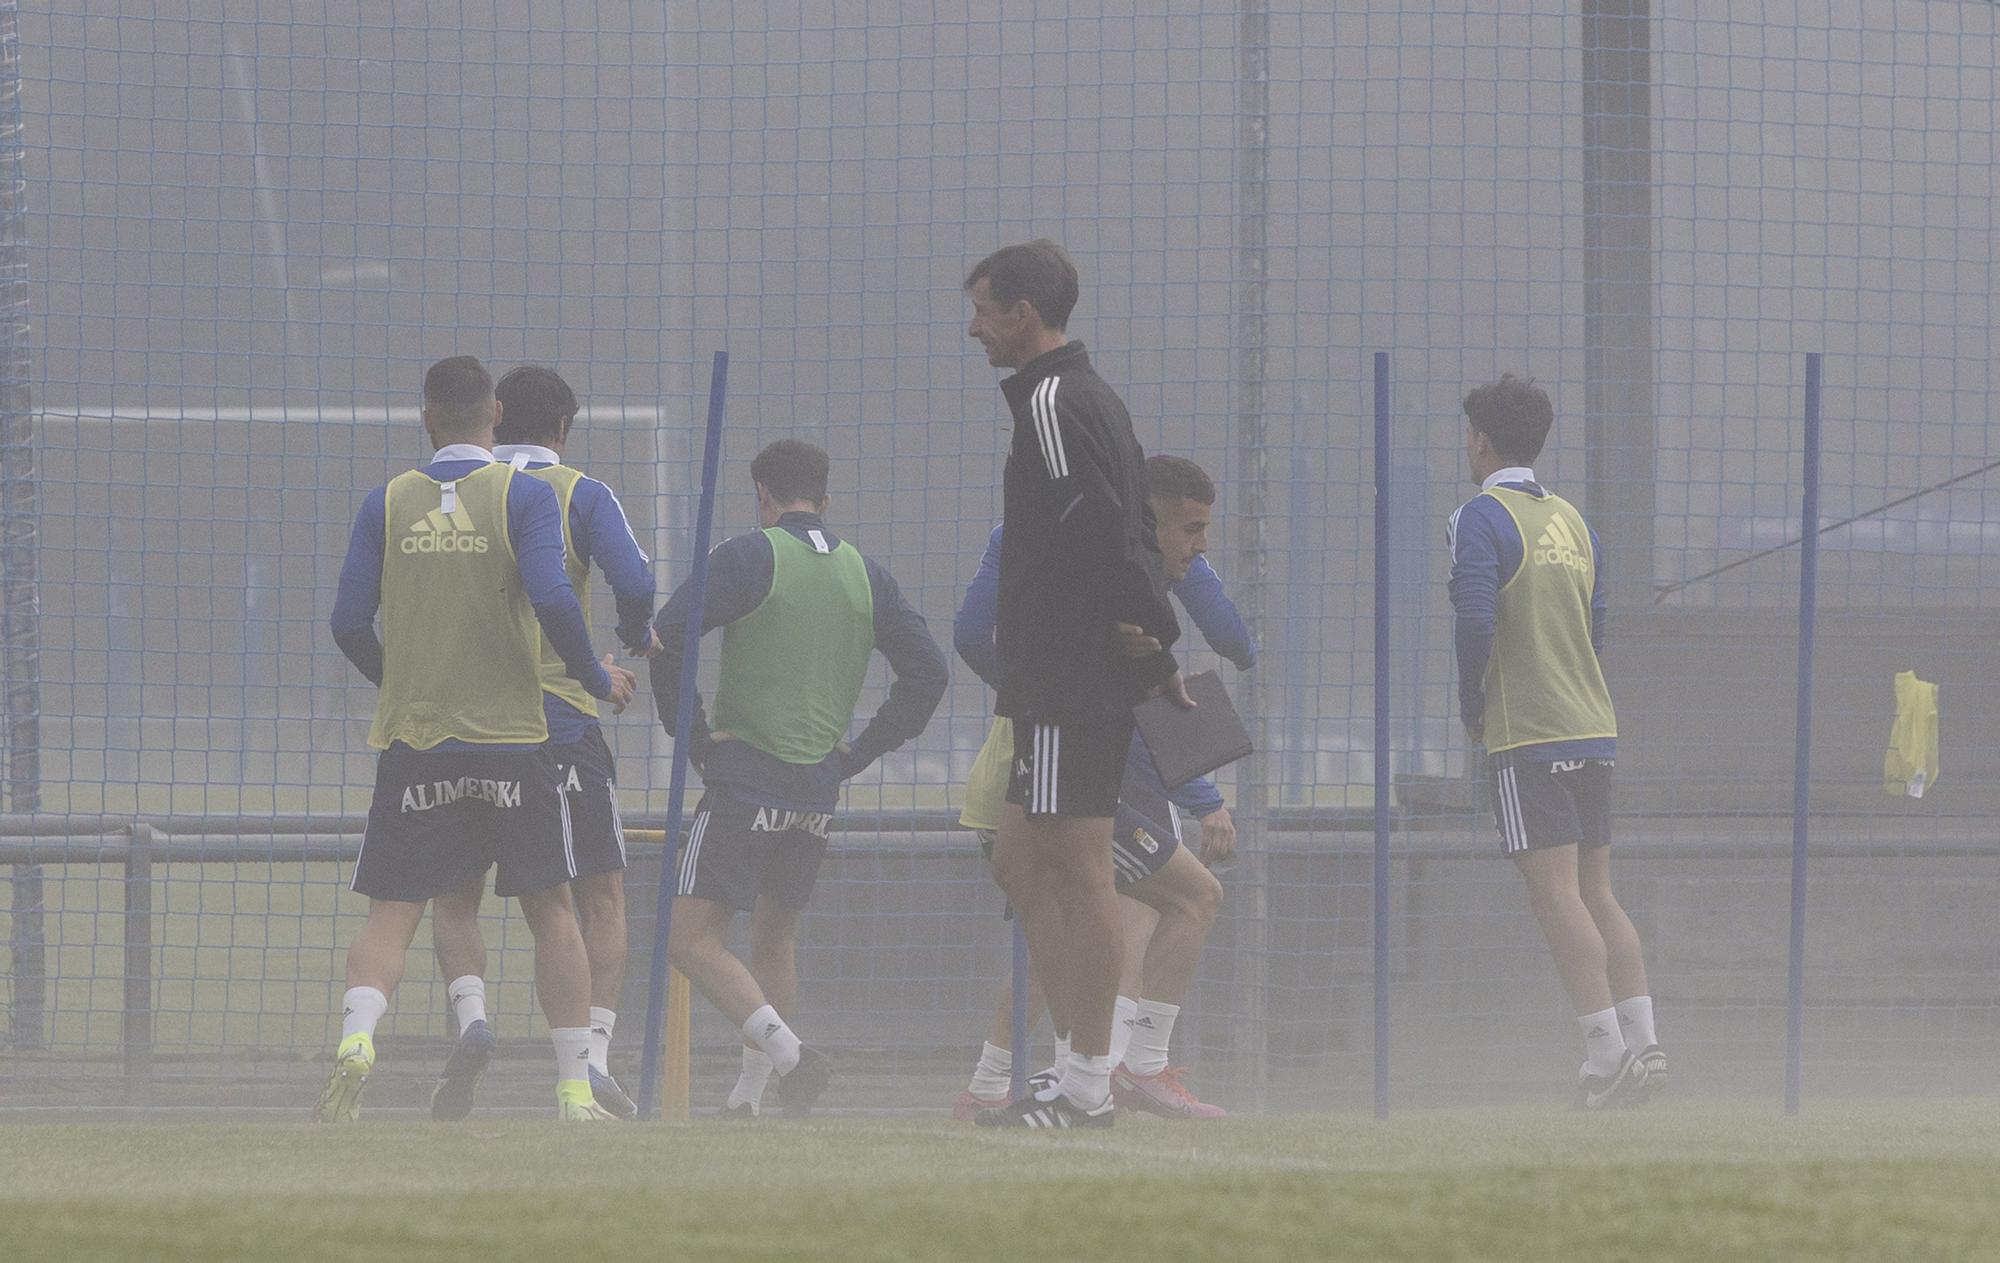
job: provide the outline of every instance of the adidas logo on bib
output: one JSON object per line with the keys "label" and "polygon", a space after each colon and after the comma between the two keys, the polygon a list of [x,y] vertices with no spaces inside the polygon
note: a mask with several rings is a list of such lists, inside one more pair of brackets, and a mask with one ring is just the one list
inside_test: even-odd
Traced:
{"label": "adidas logo on bib", "polygon": [[458,553],[483,554],[490,550],[489,538],[478,532],[469,513],[460,503],[448,514],[442,507],[433,510],[409,526],[399,545],[400,551],[407,555]]}
{"label": "adidas logo on bib", "polygon": [[1558,517],[1551,519],[1532,551],[1531,559],[1534,565],[1560,565],[1582,573],[1588,573],[1591,567],[1587,545],[1578,539],[1564,520]]}

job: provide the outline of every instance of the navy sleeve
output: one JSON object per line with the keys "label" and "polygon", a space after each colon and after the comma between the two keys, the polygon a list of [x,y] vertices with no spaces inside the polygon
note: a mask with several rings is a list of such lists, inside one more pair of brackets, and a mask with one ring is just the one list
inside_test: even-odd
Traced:
{"label": "navy sleeve", "polygon": [[[1507,576],[1519,568],[1521,547],[1509,516],[1505,530],[1495,516],[1506,512],[1487,497],[1479,497],[1455,511],[1447,527],[1447,541],[1452,557],[1449,592],[1455,616],[1455,643],[1461,716],[1468,725],[1482,721],[1485,703],[1483,682],[1493,643],[1498,591]],[[1505,531],[1515,534],[1512,566],[1504,568]]]}
{"label": "navy sleeve", "polygon": [[542,629],[568,671],[593,697],[609,698],[612,684],[604,666],[596,660],[579,604],[566,572],[559,502],[552,487],[533,477],[515,476],[507,487],[508,528],[520,577]]}
{"label": "navy sleeve", "polygon": [[1224,797],[1212,780],[1206,777],[1198,777],[1177,787],[1167,790],[1167,797],[1179,808],[1198,819],[1211,814],[1225,805]]}
{"label": "navy sleeve", "polygon": [[948,685],[948,664],[921,614],[907,602],[891,574],[871,559],[864,560],[873,598],[875,647],[889,662],[893,675],[887,699],[854,742],[841,771],[849,777],[921,733],[936,710]]}
{"label": "navy sleeve", "polygon": [[1594,576],[1591,608],[1591,643],[1596,654],[1602,659],[1608,640],[1608,600],[1605,582],[1605,561],[1601,544],[1595,530],[1587,526],[1594,562]]}
{"label": "navy sleeve", "polygon": [[[730,538],[710,551],[702,624],[703,634],[747,616],[761,604],[770,591],[775,569],[770,541],[760,532]],[[654,629],[664,648],[650,660],[650,678],[660,720],[670,734],[674,731],[678,714],[680,677],[684,653],[689,608],[692,603],[691,584],[685,581],[674,591],[654,621]],[[708,728],[700,697],[696,698],[691,742],[698,746],[707,738]]]}
{"label": "navy sleeve", "polygon": [[1210,646],[1240,669],[1247,670],[1255,665],[1255,648],[1248,629],[1233,602],[1227,595],[1219,577],[1204,556],[1197,555],[1186,577],[1169,584],[1169,589],[1182,603]]}
{"label": "navy sleeve", "polygon": [[579,542],[578,553],[588,562],[594,561],[612,587],[618,617],[616,635],[627,649],[636,652],[645,647],[658,589],[650,560],[641,547],[612,488],[596,480],[585,477],[579,480],[571,500],[572,538]]}
{"label": "navy sleeve", "polygon": [[339,577],[339,585],[330,623],[335,643],[366,679],[380,686],[383,670],[383,648],[374,628],[374,618],[379,608],[385,538],[386,488],[377,488],[365,498],[352,528],[348,550]]}
{"label": "navy sleeve", "polygon": [[990,533],[988,542],[954,619],[953,642],[959,657],[990,687],[997,687],[998,664],[995,636],[997,616],[1001,546],[1003,528],[997,524]]}

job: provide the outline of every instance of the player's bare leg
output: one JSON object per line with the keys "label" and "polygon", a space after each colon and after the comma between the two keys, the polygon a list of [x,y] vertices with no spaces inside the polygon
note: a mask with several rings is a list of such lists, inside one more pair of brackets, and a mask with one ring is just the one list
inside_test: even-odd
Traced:
{"label": "player's bare leg", "polygon": [[1639,933],[1613,892],[1611,882],[1611,847],[1580,848],[1578,854],[1578,878],[1581,896],[1606,946],[1608,978],[1626,1046],[1646,1065],[1646,1096],[1655,1095],[1667,1085],[1667,1061],[1659,1043]]}
{"label": "player's bare leg", "polygon": [[[1198,969],[1200,957],[1224,900],[1221,884],[1190,849],[1181,846],[1158,872],[1128,889],[1123,904],[1143,903],[1158,919],[1145,943],[1143,964],[1134,990],[1126,993],[1136,996],[1132,1033],[1116,1080],[1121,1104],[1174,1118],[1223,1117],[1224,1110],[1200,1102],[1180,1082],[1179,1073],[1168,1065],[1168,1051],[1173,1025]],[[1128,928],[1137,919],[1128,917]]]}
{"label": "player's bare leg", "polygon": [[580,877],[570,887],[591,973],[589,1022],[590,1034],[590,1077],[597,1102],[619,1118],[633,1118],[638,1110],[611,1073],[608,1058],[628,962],[628,941],[622,869]]}
{"label": "player's bare leg", "polygon": [[1018,804],[1008,803],[1003,814],[1001,836],[994,854],[994,873],[1021,915],[1054,1018],[1069,1025],[1072,1052],[1057,1091],[1082,1111],[1095,1115],[1108,1103],[1110,1037],[1123,953],[1122,928],[1113,876],[1110,817],[1029,817]]}
{"label": "player's bare leg", "polygon": [[804,1114],[823,1089],[831,1073],[824,1054],[806,1047],[773,1006],[752,971],[729,950],[724,939],[733,911],[717,901],[683,894],[675,898],[668,950],[675,967],[688,977],[693,986],[742,1029],[745,1040],[762,1050],[781,1079],[780,1092],[788,1113]]}
{"label": "player's bare leg", "polygon": [[588,1076],[590,975],[588,959],[573,911],[567,884],[522,894],[519,901],[535,943],[537,997],[550,1027],[557,1056],[559,1117],[577,1121],[611,1118],[593,1100]]}
{"label": "player's bare leg", "polygon": [[486,884],[484,873],[470,879],[461,889],[433,900],[432,913],[433,946],[441,977],[447,980],[447,997],[458,1025],[458,1040],[433,1089],[431,1104],[434,1121],[459,1121],[471,1114],[478,1080],[489,1063],[496,1040],[486,1020],[484,977],[487,955],[477,919]]}
{"label": "player's bare leg", "polygon": [[371,899],[366,923],[351,942],[347,958],[342,1037],[336,1049],[332,1074],[312,1114],[315,1121],[342,1123],[356,1120],[361,1093],[375,1060],[373,1033],[404,973],[406,954],[424,913],[425,903]]}
{"label": "player's bare leg", "polygon": [[1577,845],[1570,844],[1520,851],[1513,858],[1527,883],[1531,904],[1584,1034],[1587,1058],[1582,1075],[1585,1105],[1593,1108],[1631,1094],[1644,1079],[1643,1069],[1634,1074],[1619,1024],[1608,977],[1608,958],[1605,943],[1579,890]]}
{"label": "player's bare leg", "polygon": [[[760,894],[751,912],[749,969],[768,1003],[788,1023],[796,1008],[797,994],[796,944],[801,910],[788,908]],[[773,1067],[770,1058],[755,1043],[744,1042],[739,1080],[725,1101],[725,1112],[735,1117],[756,1116],[761,1110],[761,1099]]]}

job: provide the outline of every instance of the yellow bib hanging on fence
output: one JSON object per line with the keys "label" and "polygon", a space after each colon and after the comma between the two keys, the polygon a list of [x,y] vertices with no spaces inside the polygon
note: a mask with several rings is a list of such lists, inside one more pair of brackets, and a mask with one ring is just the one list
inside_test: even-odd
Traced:
{"label": "yellow bib hanging on fence", "polygon": [[1913,671],[1901,671],[1894,678],[1896,712],[1884,765],[1884,789],[1890,795],[1922,798],[1929,787],[1935,784],[1939,774],[1937,684],[1920,680]]}

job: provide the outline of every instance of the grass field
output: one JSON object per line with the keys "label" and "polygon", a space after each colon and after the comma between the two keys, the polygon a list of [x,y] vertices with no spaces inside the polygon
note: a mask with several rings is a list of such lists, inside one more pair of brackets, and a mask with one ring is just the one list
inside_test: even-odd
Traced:
{"label": "grass field", "polygon": [[2000,1252],[2000,1102],[1826,1104],[1788,1121],[1765,1105],[1677,1107],[1606,1116],[1515,1110],[1409,1114],[1382,1125],[1358,1116],[1306,1116],[1192,1125],[1141,1122],[1090,1135],[993,1134],[943,1122],[856,1121],[565,1128],[523,1121],[442,1127],[387,1121],[337,1131],[300,1124],[23,1124],[0,1126],[0,1259],[221,1261],[662,1259],[931,1260],[1361,1260],[1994,1259]]}

